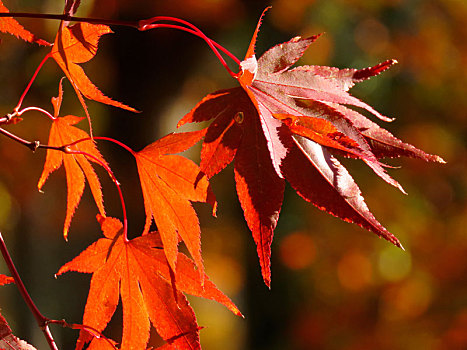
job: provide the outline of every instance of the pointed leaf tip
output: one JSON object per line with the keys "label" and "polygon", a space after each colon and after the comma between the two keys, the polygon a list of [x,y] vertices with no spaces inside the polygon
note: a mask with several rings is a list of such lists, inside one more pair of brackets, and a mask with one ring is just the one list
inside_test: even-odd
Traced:
{"label": "pointed leaf tip", "polygon": [[397,60],[391,59],[365,69],[340,69],[333,67],[308,65],[291,68],[302,56],[311,43],[317,39],[321,34],[307,38],[297,37],[274,46],[256,60],[255,45],[264,14],[268,9],[260,17],[241,67],[238,78],[243,94],[234,89],[226,90],[208,95],[188,114],[177,124],[214,120],[207,129],[201,154],[201,170],[209,178],[222,170],[233,160],[237,193],[248,225],[255,241],[264,283],[270,288],[271,278],[270,263],[271,245],[283,198],[284,179],[288,181],[300,196],[320,209],[345,221],[354,223],[379,235],[398,247],[404,249],[399,240],[378,222],[367,206],[359,188],[347,170],[334,156],[338,155],[363,160],[377,175],[406,194],[401,185],[387,174],[380,158],[405,156],[446,163],[441,157],[424,153],[413,146],[403,142],[349,106],[364,109],[380,119],[389,122],[395,120],[379,113],[373,107],[354,97],[348,91],[357,83],[377,75],[396,64]]}
{"label": "pointed leaf tip", "polygon": [[[67,208],[63,233],[66,240],[73,215],[81,199],[84,190],[86,179],[89,185],[96,204],[100,213],[104,214],[103,196],[99,179],[89,159],[83,154],[64,153],[53,149],[48,149],[42,173],[38,183],[38,189],[41,190],[49,175],[63,165],[66,173],[67,189]],[[48,145],[58,147],[71,144],[78,140],[87,140],[69,147],[72,151],[83,152],[92,156],[91,161],[99,160],[101,164],[107,164],[94,143],[86,132],[74,126],[77,123],[82,119],[71,115],[63,117],[58,117],[53,120],[49,135]],[[55,109],[59,109],[58,103]]]}
{"label": "pointed leaf tip", "polygon": [[84,63],[92,59],[96,55],[100,37],[106,34],[112,33],[110,27],[100,24],[83,23],[79,22],[71,26],[66,26],[62,23],[57,35],[53,46],[49,55],[55,60],[70,81],[89,119],[86,105],[84,101],[83,96],[89,99],[119,108],[125,109],[132,112],[138,112],[137,110],[120,102],[116,101],[105,95],[95,86],[87,76],[80,64]]}
{"label": "pointed leaf tip", "polygon": [[258,21],[257,25],[246,54],[245,56],[245,60],[254,56],[255,54],[255,49],[258,31],[262,23],[262,20],[265,14],[272,6],[267,6],[263,11]]}
{"label": "pointed leaf tip", "polygon": [[399,62],[395,59],[391,59],[383,62],[372,67],[361,69],[356,71],[353,75],[353,79],[355,82],[359,82],[370,78],[374,76],[378,75],[388,69]]}
{"label": "pointed leaf tip", "polygon": [[[63,266],[58,274],[69,271],[92,273],[91,285],[82,322],[99,333],[104,330],[115,312],[120,298],[123,308],[123,324],[122,349],[146,349],[151,322],[163,339],[177,349],[200,349],[199,340],[199,328],[194,313],[183,293],[189,294],[213,300],[225,305],[228,309],[237,315],[242,316],[239,310],[228,297],[223,294],[204,273],[204,285],[199,279],[199,272],[194,262],[182,253],[178,253],[177,271],[173,272],[163,252],[160,248],[161,238],[158,232],[152,232],[129,241],[120,236],[113,239],[114,231],[123,225],[115,218],[98,216],[105,237],[95,242],[78,256]],[[81,331],[78,342],[82,345],[92,340],[86,332]],[[177,283],[176,289],[172,286],[175,279]]]}

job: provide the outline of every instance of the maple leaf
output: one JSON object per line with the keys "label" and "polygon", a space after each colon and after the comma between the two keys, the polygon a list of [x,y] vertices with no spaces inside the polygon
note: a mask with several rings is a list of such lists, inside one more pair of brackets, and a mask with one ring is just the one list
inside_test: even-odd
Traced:
{"label": "maple leaf", "polygon": [[234,171],[238,196],[247,222],[256,244],[264,281],[270,287],[270,266],[271,244],[283,199],[284,179],[288,181],[301,197],[323,210],[346,221],[355,223],[383,237],[397,246],[402,247],[398,239],[384,228],[371,213],[365,203],[359,188],[345,168],[339,163],[334,154],[361,159],[379,176],[389,183],[403,191],[402,187],[386,173],[380,158],[405,156],[419,158],[429,161],[444,162],[439,156],[427,154],[411,145],[404,143],[355,110],[345,106],[349,105],[363,109],[386,121],[390,120],[365,103],[350,95],[348,91],[353,85],[380,73],[394,64],[396,60],[389,60],[372,67],[358,70],[321,66],[302,66],[290,69],[319,35],[308,38],[297,37],[271,48],[257,60],[255,56],[256,37],[261,23],[260,19],[237,77],[241,87],[218,91],[207,96],[178,122],[178,127],[186,123],[214,120],[207,128],[202,148],[200,168],[209,179],[235,159]]}
{"label": "maple leaf", "polygon": [[0,312],[0,349],[19,350],[36,350],[36,348],[24,341],[20,339],[13,335],[12,331],[7,322]]}
{"label": "maple leaf", "polygon": [[103,103],[131,111],[137,112],[135,109],[112,99],[104,95],[90,80],[85,73],[83,69],[79,64],[84,63],[92,59],[96,54],[99,40],[101,36],[112,32],[108,26],[99,24],[77,23],[71,26],[67,26],[62,21],[50,54],[66,75],[72,84],[83,107],[88,115],[87,108],[82,96]]}
{"label": "maple leaf", "polygon": [[96,147],[95,143],[91,140],[86,132],[73,126],[84,118],[70,115],[63,117],[58,117],[63,96],[62,80],[59,87],[59,94],[57,98],[52,98],[52,103],[54,107],[54,119],[51,126],[48,143],[49,146],[63,147],[69,145],[78,140],[89,139],[67,147],[72,153],[67,153],[58,150],[48,149],[43,171],[38,183],[38,189],[41,190],[49,175],[63,164],[66,170],[67,190],[67,211],[64,226],[64,236],[67,240],[68,232],[72,217],[79,203],[83,193],[86,179],[87,179],[100,214],[105,215],[103,203],[103,198],[99,179],[87,157],[83,154],[75,154],[72,152],[83,152],[91,156],[90,160],[106,165],[106,162]]}
{"label": "maple leaf", "polygon": [[[70,271],[93,274],[82,323],[102,333],[114,313],[120,296],[122,301],[123,311],[123,326],[122,349],[144,349],[149,339],[150,321],[162,338],[179,349],[200,349],[199,340],[199,329],[192,309],[182,292],[214,300],[224,305],[235,314],[241,316],[240,310],[204,275],[204,284],[201,284],[194,262],[182,253],[178,254],[177,271],[173,274],[162,248],[162,242],[157,232],[152,232],[128,241],[123,233],[121,222],[116,218],[97,216],[105,237],[94,243],[73,260],[61,267],[57,275]],[[85,343],[90,341],[91,337],[87,332],[81,331],[76,349],[82,349]],[[174,277],[177,281],[177,290],[174,289],[172,283]]]}
{"label": "maple leaf", "polygon": [[136,160],[142,188],[146,213],[146,220],[144,232],[148,232],[153,218],[160,233],[166,256],[171,267],[175,271],[177,262],[179,235],[185,243],[199,270],[200,276],[204,276],[204,269],[201,255],[200,228],[197,214],[189,201],[205,202],[213,205],[213,215],[215,212],[216,202],[207,178],[198,179],[199,167],[189,159],[173,154],[183,152],[201,139],[205,132],[194,132],[170,134],[149,145],[142,150],[134,154]]}
{"label": "maple leaf", "polygon": [[[11,34],[28,42],[32,42],[36,43],[40,45],[50,46],[51,44],[46,41],[41,39],[37,37],[32,33],[27,30],[18,22],[14,18],[10,18],[2,17],[0,20],[0,31],[2,32]],[[4,5],[2,1],[0,0],[0,13],[9,13],[9,11]]]}

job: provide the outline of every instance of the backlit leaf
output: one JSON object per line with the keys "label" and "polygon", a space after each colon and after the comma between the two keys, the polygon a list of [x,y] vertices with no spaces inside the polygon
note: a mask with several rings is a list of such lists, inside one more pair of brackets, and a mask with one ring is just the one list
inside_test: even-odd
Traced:
{"label": "backlit leaf", "polygon": [[[33,42],[42,45],[50,46],[51,44],[46,41],[36,37],[36,36],[27,30],[13,18],[2,17],[0,20],[0,31],[2,32],[11,34],[28,42]],[[0,13],[9,13],[9,11],[4,5],[1,0],[0,1]]]}
{"label": "backlit leaf", "polygon": [[[90,246],[78,256],[59,270],[58,275],[68,271],[75,271],[83,273],[92,273],[91,285],[83,318],[83,324],[102,332],[112,317],[121,298],[123,309],[123,328],[122,349],[145,349],[149,338],[150,321],[162,338],[179,349],[200,349],[199,340],[199,329],[193,312],[182,292],[215,300],[223,304],[237,315],[241,316],[240,312],[230,299],[220,292],[207,276],[203,275],[204,285],[202,285],[193,262],[183,254],[178,254],[178,264],[174,279],[178,281],[175,299],[172,283],[172,270],[163,251],[161,238],[157,232],[152,232],[129,241],[124,237],[120,220],[98,216],[105,238],[101,238]],[[80,349],[93,338],[87,332],[81,331],[77,348]]]}
{"label": "backlit leaf", "polygon": [[44,168],[38,183],[38,189],[41,190],[49,175],[63,164],[66,170],[67,190],[67,210],[64,227],[64,237],[67,238],[69,227],[74,213],[80,201],[84,190],[85,180],[87,180],[100,213],[105,216],[102,193],[100,182],[89,160],[90,159],[95,162],[98,160],[103,164],[107,164],[91,139],[86,132],[74,126],[84,118],[69,115],[64,117],[58,117],[60,107],[62,98],[62,90],[60,83],[59,97],[51,99],[55,110],[55,118],[52,123],[50,131],[48,145],[59,147],[65,146],[79,140],[88,139],[68,147],[71,151],[84,152],[97,159],[89,158],[82,154],[78,154],[66,153],[62,151],[50,149],[47,152]]}
{"label": "backlit leaf", "polygon": [[144,232],[148,233],[153,218],[158,228],[169,264],[175,272],[177,261],[179,237],[184,241],[199,270],[200,276],[204,276],[204,269],[201,254],[200,229],[197,215],[190,202],[193,201],[210,203],[215,211],[216,204],[214,196],[206,178],[199,178],[199,167],[192,161],[181,156],[172,154],[182,152],[200,140],[204,132],[197,132],[174,134],[170,134],[155,142],[135,154],[139,174],[142,188],[146,213],[146,222]]}
{"label": "backlit leaf", "polygon": [[94,57],[97,51],[99,40],[101,36],[112,32],[108,26],[104,25],[84,23],[77,23],[71,26],[67,26],[62,23],[58,32],[50,54],[58,64],[72,84],[83,107],[87,113],[87,108],[82,97],[83,96],[89,99],[131,111],[136,112],[135,109],[112,99],[104,95],[90,80],[85,73],[83,69],[79,64],[87,62]]}
{"label": "backlit leaf", "polygon": [[400,247],[400,242],[377,221],[367,207],[359,188],[345,168],[336,159],[335,154],[362,160],[382,179],[403,191],[399,183],[390,177],[380,159],[384,157],[410,156],[430,161],[444,162],[440,157],[427,154],[411,145],[402,142],[349,106],[363,109],[384,121],[392,121],[368,105],[351,95],[348,90],[357,83],[379,74],[392,66],[397,61],[388,60],[373,67],[361,69],[341,69],[323,66],[303,66],[291,68],[319,35],[306,38],[297,37],[269,49],[257,60],[255,54],[255,45],[261,21],[260,19],[244,59],[240,64],[241,69],[237,78],[241,87],[216,92],[207,96],[179,122],[179,126],[186,123],[214,120],[207,130],[201,153],[201,169],[209,176],[215,175],[235,158],[235,176],[238,194],[247,222],[255,241],[265,284],[270,285],[270,246],[282,203],[284,180],[288,180],[298,194],[321,209],[346,221],[355,223],[375,233]]}

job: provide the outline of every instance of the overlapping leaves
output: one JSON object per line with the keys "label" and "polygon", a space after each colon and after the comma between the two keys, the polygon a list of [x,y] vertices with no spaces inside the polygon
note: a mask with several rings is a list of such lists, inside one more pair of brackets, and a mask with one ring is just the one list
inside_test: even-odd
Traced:
{"label": "overlapping leaves", "polygon": [[[200,131],[167,135],[136,153],[123,144],[135,157],[143,193],[146,218],[143,234],[132,240],[127,239],[126,225],[113,218],[106,218],[99,180],[90,162],[94,161],[109,169],[90,135],[74,126],[82,119],[71,115],[60,117],[59,112],[63,96],[61,84],[58,97],[53,99],[54,112],[45,165],[38,186],[40,190],[49,175],[63,164],[66,171],[67,187],[67,210],[63,232],[66,238],[72,217],[80,201],[87,179],[100,214],[98,218],[104,235],[58,272],[76,271],[93,274],[77,348],[95,349],[112,348],[111,342],[93,336],[86,329],[99,333],[106,328],[121,298],[123,309],[123,326],[122,349],[143,349],[147,346],[151,323],[168,344],[162,348],[199,349],[199,326],[183,292],[215,300],[223,304],[236,314],[241,315],[235,305],[217,289],[205,274],[201,255],[200,226],[191,202],[211,203],[215,214],[216,202],[208,181],[235,159],[234,169],[237,193],[247,222],[256,244],[264,281],[269,287],[271,245],[281,209],[286,179],[299,195],[319,208],[346,221],[355,223],[400,246],[400,242],[377,221],[367,207],[356,183],[337,159],[337,155],[360,159],[385,181],[403,191],[402,187],[390,177],[380,159],[386,157],[408,156],[431,161],[444,162],[440,157],[428,154],[400,140],[349,106],[363,109],[384,121],[391,120],[347,92],[355,84],[383,72],[395,63],[393,59],[366,69],[338,69],[333,67],[307,66],[291,68],[318,37],[296,38],[273,47],[257,60],[254,48],[261,20],[257,27],[237,77],[240,87],[218,91],[207,96],[179,122],[179,126],[187,123],[214,120],[208,127]],[[62,21],[49,56],[55,60],[70,81],[90,121],[84,97],[130,111],[135,110],[104,95],[89,79],[80,65],[95,57],[100,37],[111,32],[109,27],[101,24],[79,23],[72,25]],[[16,20],[7,18],[0,21],[0,30],[32,42],[47,44],[23,28]],[[184,151],[204,137],[200,166],[176,154]],[[67,0],[64,13],[72,16],[80,4],[80,0]],[[203,37],[213,49],[214,43],[188,24],[186,31]],[[183,240],[193,260],[178,252],[178,245]],[[176,21],[177,25],[166,25],[183,30],[186,21]],[[0,284],[11,282],[11,278],[0,275]],[[157,226],[158,232],[150,232],[153,219]],[[8,12],[0,0],[0,12]]]}
{"label": "overlapping leaves", "polygon": [[[157,232],[152,232],[129,241],[124,234],[121,222],[117,219],[98,216],[104,236],[59,270],[58,275],[68,271],[74,271],[93,274],[82,323],[93,328],[99,332],[103,331],[114,313],[120,297],[123,305],[123,328],[122,349],[144,349],[149,338],[150,322],[156,328],[161,337],[179,349],[199,349],[199,329],[193,312],[182,292],[218,301],[238,315],[242,315],[235,305],[204,275],[202,284],[193,262],[180,252],[177,257],[177,269],[174,274],[163,251],[161,238]],[[85,343],[93,340],[87,332],[81,331],[77,349],[82,349]],[[174,279],[178,282],[176,291],[172,285]]]}
{"label": "overlapping leaves", "polygon": [[104,95],[89,79],[82,68],[79,64],[87,62],[94,57],[97,51],[99,40],[101,36],[112,32],[110,28],[106,25],[83,23],[78,23],[71,26],[66,26],[62,21],[50,54],[66,75],[72,84],[84,109],[88,111],[82,96],[103,103],[135,112],[135,109],[112,99]]}
{"label": "overlapping leaves", "polygon": [[304,38],[297,37],[273,47],[257,60],[254,49],[261,20],[257,27],[238,76],[241,87],[216,92],[207,96],[179,122],[178,126],[188,123],[215,119],[207,129],[201,153],[201,169],[208,178],[217,173],[235,158],[235,177],[238,196],[247,222],[256,244],[264,281],[270,286],[270,266],[271,244],[282,204],[285,178],[299,195],[319,208],[346,221],[352,222],[372,231],[400,247],[400,242],[377,221],[366,206],[360,190],[348,172],[336,159],[335,154],[363,160],[378,176],[403,191],[399,184],[387,174],[379,158],[406,156],[432,161],[443,162],[440,157],[427,154],[411,145],[404,143],[348,105],[363,109],[386,121],[391,120],[347,92],[354,84],[378,74],[390,67],[396,61],[390,60],[366,69],[340,69],[323,66],[305,66],[290,68],[319,36]]}

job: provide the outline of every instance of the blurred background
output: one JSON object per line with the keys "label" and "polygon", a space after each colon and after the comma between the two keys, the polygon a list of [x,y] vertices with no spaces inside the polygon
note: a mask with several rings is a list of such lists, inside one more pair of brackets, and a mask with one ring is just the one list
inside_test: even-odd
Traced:
{"label": "blurred background", "polygon": [[[235,301],[246,317],[242,320],[212,301],[189,298],[202,327],[201,340],[204,349],[238,350],[313,349],[467,349],[467,134],[467,2],[460,0],[289,0],[257,1],[235,0],[181,0],[177,1],[83,0],[78,15],[130,20],[166,15],[188,19],[242,60],[261,12],[267,5],[273,5],[264,20],[257,44],[257,54],[292,37],[326,33],[307,51],[299,63],[364,68],[394,57],[400,62],[388,72],[352,88],[352,93],[395,121],[384,126],[402,140],[446,159],[446,166],[406,158],[387,161],[398,168],[388,170],[408,192],[407,197],[378,178],[361,162],[344,162],[357,181],[373,214],[404,244],[405,252],[359,227],[342,222],[305,202],[288,187],[272,247],[272,290],[262,283],[256,250],[236,196],[231,166],[211,180],[219,202],[218,219],[210,218],[208,206],[196,205],[201,220],[203,256],[207,273],[220,289]],[[102,37],[96,58],[83,65],[90,79],[107,95],[143,111],[133,114],[89,101],[95,135],[111,136],[138,150],[175,129],[177,121],[207,93],[236,85],[203,41],[185,33],[164,29],[146,32],[114,27],[115,34]],[[43,150],[33,153],[8,139],[0,137],[0,229],[28,289],[42,312],[49,317],[80,323],[91,276],[69,273],[55,280],[54,272],[102,235],[94,216],[97,212],[88,187],[72,222],[68,243],[62,237],[66,200],[64,169],[50,176],[42,194],[36,188],[45,158]],[[2,33],[0,48],[0,116],[11,112],[33,72],[48,50],[29,45]],[[135,165],[130,155],[110,144],[98,144],[122,184],[129,215],[130,231],[139,236],[144,225],[144,211]],[[42,335],[13,285],[0,287],[0,309],[17,335],[41,349],[47,348]],[[24,104],[51,110],[50,98],[56,96],[61,72],[52,60],[43,67]],[[47,141],[50,122],[39,113],[25,113],[23,122],[6,128],[29,140]],[[63,1],[4,0],[10,11],[61,13]],[[122,216],[116,190],[103,171],[97,169],[102,179],[108,215]],[[57,21],[20,20],[33,32],[52,42],[58,26]],[[64,114],[84,115],[69,83],[65,81]],[[54,327],[52,331],[61,349],[72,349],[78,332]],[[118,338],[120,309],[106,334]],[[186,154],[198,162],[199,147]],[[154,332],[150,345],[162,344]],[[0,261],[0,273],[8,274],[4,263]]]}

